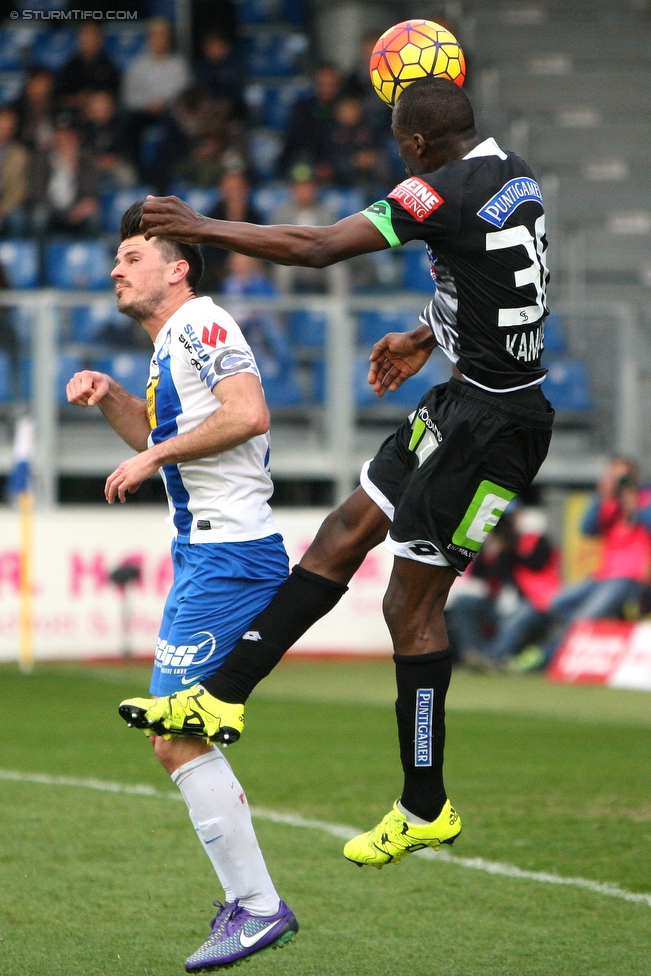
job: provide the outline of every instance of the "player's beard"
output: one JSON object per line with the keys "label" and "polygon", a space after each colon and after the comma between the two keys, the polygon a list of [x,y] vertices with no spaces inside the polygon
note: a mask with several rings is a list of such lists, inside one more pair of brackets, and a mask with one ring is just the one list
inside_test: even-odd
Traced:
{"label": "player's beard", "polygon": [[152,285],[148,293],[130,296],[126,294],[130,289],[125,289],[122,293],[117,295],[117,307],[118,311],[140,322],[155,314],[164,299],[165,291],[162,281]]}

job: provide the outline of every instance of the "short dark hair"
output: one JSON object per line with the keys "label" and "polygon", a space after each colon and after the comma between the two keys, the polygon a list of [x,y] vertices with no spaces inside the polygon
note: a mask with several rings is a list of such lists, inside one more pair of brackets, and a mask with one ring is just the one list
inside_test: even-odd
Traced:
{"label": "short dark hair", "polygon": [[424,136],[431,139],[461,135],[475,129],[474,113],[468,97],[461,88],[449,80],[440,78],[424,78],[410,84],[401,95],[393,110],[393,121],[395,126],[406,130],[411,134],[420,133]]}
{"label": "short dark hair", "polygon": [[[195,294],[204,272],[204,259],[199,245],[180,242],[164,237],[153,238],[161,249],[167,261],[182,259],[188,262],[189,268],[186,278],[188,286]],[[121,219],[120,228],[120,242],[132,237],[142,234],[140,226],[142,216],[144,201],[140,200],[135,202],[126,210]]]}

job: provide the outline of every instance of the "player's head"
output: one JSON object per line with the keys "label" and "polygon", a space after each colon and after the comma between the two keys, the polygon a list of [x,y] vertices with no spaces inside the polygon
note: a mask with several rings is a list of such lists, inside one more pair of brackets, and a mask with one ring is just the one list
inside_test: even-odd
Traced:
{"label": "player's head", "polygon": [[419,159],[425,154],[455,158],[455,147],[464,143],[476,135],[473,109],[467,96],[461,88],[449,80],[440,78],[424,78],[409,85],[402,94],[393,109],[392,128],[402,156],[410,171],[417,172]]}
{"label": "player's head", "polygon": [[141,321],[154,313],[171,297],[193,297],[203,274],[204,262],[199,245],[184,243],[161,237],[146,240],[140,229],[143,201],[137,201],[123,214],[120,227],[120,243],[112,276],[115,282],[118,310]]}

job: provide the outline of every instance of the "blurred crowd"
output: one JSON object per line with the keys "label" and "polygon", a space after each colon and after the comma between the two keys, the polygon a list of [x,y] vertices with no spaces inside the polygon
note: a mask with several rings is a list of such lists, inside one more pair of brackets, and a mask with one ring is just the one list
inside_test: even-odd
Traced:
{"label": "blurred crowd", "polygon": [[562,574],[562,553],[549,534],[544,510],[514,504],[496,525],[466,573],[455,582],[445,611],[451,643],[459,662],[473,669],[522,671],[542,669],[549,663],[575,621],[608,618],[635,619],[651,611],[651,488],[642,484],[637,466],[626,458],[615,458],[610,464],[584,514],[581,526],[582,534],[598,540],[598,562],[594,572],[587,578],[564,586]]}
{"label": "blurred crowd", "polygon": [[[29,72],[18,100],[0,108],[0,231],[4,236],[47,235],[90,236],[102,231],[100,194],[141,185],[163,194],[181,185],[219,189],[219,215],[231,219],[260,219],[250,205],[251,182],[260,177],[251,161],[250,110],[245,99],[246,79],[236,44],[226,32],[208,31],[200,39],[200,56],[192,63],[175,49],[173,29],[164,18],[152,18],[147,25],[146,48],[120,72],[105,50],[104,36],[99,25],[85,20],[76,32],[76,53],[56,72],[37,66]],[[320,190],[327,187],[357,188],[366,196],[384,192],[395,173],[396,161],[388,149],[390,114],[370,88],[365,72],[372,39],[367,39],[360,54],[360,68],[345,78],[332,64],[321,64],[314,70],[311,87],[293,101],[279,151],[270,175],[295,185],[293,219],[312,217]],[[318,220],[333,219],[330,213],[315,213]]]}

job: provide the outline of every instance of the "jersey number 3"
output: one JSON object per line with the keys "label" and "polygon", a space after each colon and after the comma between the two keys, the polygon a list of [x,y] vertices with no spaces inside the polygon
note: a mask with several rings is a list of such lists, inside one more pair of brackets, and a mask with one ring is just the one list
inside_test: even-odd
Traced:
{"label": "jersey number 3", "polygon": [[521,326],[534,323],[540,320],[545,312],[546,285],[548,272],[544,255],[545,246],[543,240],[545,229],[545,217],[543,213],[535,222],[535,240],[527,227],[522,224],[496,232],[486,234],[486,250],[490,251],[523,246],[531,262],[525,268],[514,272],[515,285],[518,289],[530,284],[534,286],[536,294],[536,304],[522,307],[499,309],[498,326],[503,327]]}

